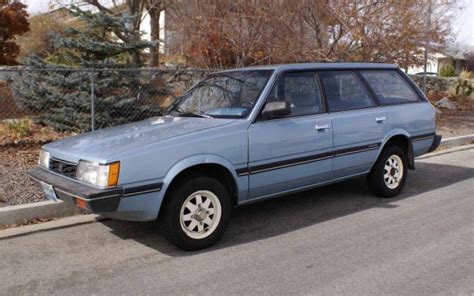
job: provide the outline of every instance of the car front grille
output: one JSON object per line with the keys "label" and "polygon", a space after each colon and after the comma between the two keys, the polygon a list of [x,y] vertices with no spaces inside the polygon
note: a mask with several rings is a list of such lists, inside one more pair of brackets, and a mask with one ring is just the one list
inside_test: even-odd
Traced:
{"label": "car front grille", "polygon": [[52,171],[57,173],[68,177],[75,178],[76,176],[77,164],[70,162],[53,158],[51,158],[49,164],[49,169]]}

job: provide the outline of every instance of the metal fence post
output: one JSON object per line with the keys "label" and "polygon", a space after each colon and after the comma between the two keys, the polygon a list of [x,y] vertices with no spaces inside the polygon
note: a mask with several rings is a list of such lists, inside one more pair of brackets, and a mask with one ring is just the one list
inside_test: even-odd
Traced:
{"label": "metal fence post", "polygon": [[[425,41],[424,56],[424,66],[423,85],[423,92],[427,95],[426,90],[427,92],[427,86],[426,88],[427,82],[427,70],[428,56],[429,44],[430,46],[429,41],[428,37]],[[428,5],[428,12],[427,19],[428,17],[426,28],[426,32],[428,32],[431,26],[432,3],[432,0],[429,0]],[[429,36],[427,33],[426,36]]]}
{"label": "metal fence post", "polygon": [[94,78],[95,74],[94,72],[91,72],[90,79],[91,101],[91,130],[94,131],[95,129],[95,93],[94,95],[95,82]]}

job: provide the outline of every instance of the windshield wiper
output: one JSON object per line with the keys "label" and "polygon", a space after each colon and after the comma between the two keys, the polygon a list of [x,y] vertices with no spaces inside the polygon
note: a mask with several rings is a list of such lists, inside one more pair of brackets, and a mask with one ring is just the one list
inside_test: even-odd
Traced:
{"label": "windshield wiper", "polygon": [[175,111],[179,113],[182,112],[179,105],[180,102],[183,97],[184,96],[180,96],[180,97],[175,98],[174,102],[172,103],[171,107],[169,107],[166,113],[169,115],[172,111]]}
{"label": "windshield wiper", "polygon": [[212,116],[199,112],[187,111],[183,111],[180,106],[179,104],[181,100],[184,96],[181,96],[180,98],[176,100],[168,110],[167,114],[170,115],[173,111],[177,112],[179,117],[195,117],[208,118],[212,118]]}
{"label": "windshield wiper", "polygon": [[208,118],[212,118],[212,116],[202,113],[193,112],[189,111],[185,112],[179,112],[179,116],[182,117],[195,117]]}

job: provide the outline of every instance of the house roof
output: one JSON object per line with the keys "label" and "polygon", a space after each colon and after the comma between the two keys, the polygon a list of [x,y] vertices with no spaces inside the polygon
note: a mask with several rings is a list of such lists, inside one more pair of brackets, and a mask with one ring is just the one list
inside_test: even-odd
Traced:
{"label": "house roof", "polygon": [[465,60],[465,54],[469,53],[470,52],[474,52],[474,46],[460,45],[456,45],[458,46],[449,47],[451,48],[446,49],[444,53],[445,55],[457,60]]}

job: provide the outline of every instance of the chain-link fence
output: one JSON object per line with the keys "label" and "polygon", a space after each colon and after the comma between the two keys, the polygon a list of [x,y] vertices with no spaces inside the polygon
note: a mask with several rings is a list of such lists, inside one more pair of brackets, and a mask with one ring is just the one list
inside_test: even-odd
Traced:
{"label": "chain-link fence", "polygon": [[0,120],[22,118],[26,117],[60,131],[84,131],[93,130],[139,120],[153,116],[162,115],[178,96],[205,76],[216,70],[202,69],[164,70],[160,69],[68,69],[64,68],[54,69],[2,68],[0,72]]}

